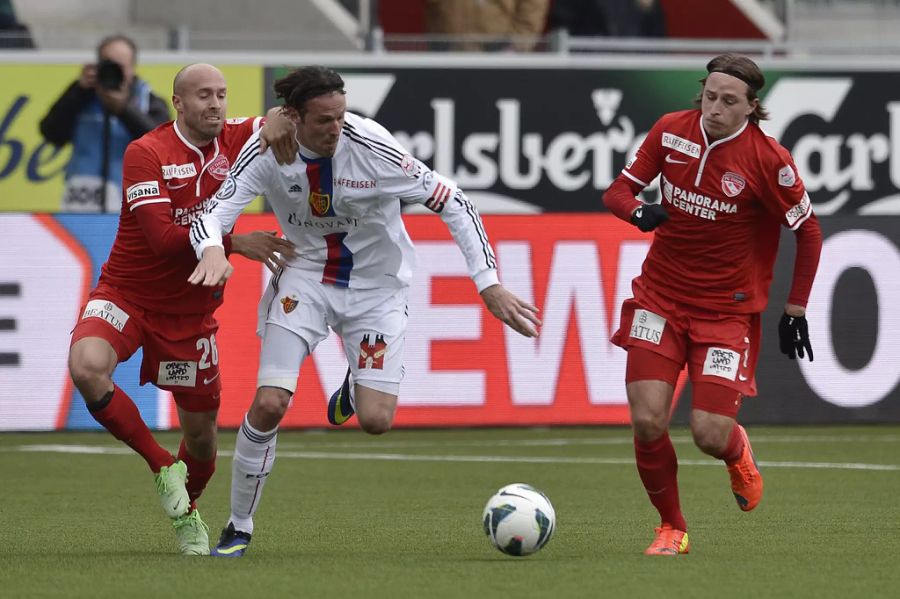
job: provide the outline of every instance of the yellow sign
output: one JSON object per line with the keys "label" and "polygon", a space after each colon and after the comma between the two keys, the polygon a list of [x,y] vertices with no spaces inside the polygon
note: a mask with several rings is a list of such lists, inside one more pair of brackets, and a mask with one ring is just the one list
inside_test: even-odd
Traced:
{"label": "yellow sign", "polygon": [[[64,169],[71,155],[70,145],[59,150],[43,140],[38,125],[50,108],[65,90],[80,74],[81,64],[0,64],[0,81],[5,82],[0,88],[0,211],[54,212],[59,210],[63,191]],[[263,111],[264,75],[262,66],[234,66],[220,65],[228,85],[228,115],[232,117],[261,115]],[[138,65],[138,75],[149,83],[154,93],[167,101],[173,119],[175,114],[171,106],[171,87],[174,76],[183,65],[154,64],[150,65]],[[262,202],[258,199],[247,211],[260,211]]]}

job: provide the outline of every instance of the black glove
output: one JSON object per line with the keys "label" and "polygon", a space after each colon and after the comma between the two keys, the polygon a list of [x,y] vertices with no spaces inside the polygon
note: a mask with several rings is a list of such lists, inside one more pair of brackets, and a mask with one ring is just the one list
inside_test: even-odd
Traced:
{"label": "black glove", "polygon": [[664,207],[660,204],[644,204],[633,212],[631,219],[631,223],[637,226],[643,232],[649,232],[655,229],[655,228],[669,219],[669,217]]}
{"label": "black glove", "polygon": [[813,360],[813,352],[809,337],[807,319],[803,316],[791,316],[786,313],[781,318],[779,325],[779,339],[780,351],[793,361],[798,355],[800,359],[804,359],[804,350],[807,352],[811,363]]}

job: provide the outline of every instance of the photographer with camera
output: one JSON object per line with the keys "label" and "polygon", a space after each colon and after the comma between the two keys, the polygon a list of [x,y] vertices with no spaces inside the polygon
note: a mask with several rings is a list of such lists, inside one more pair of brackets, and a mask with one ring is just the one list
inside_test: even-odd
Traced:
{"label": "photographer with camera", "polygon": [[54,104],[40,124],[40,131],[47,141],[58,147],[71,142],[73,146],[72,157],[66,168],[66,185],[60,210],[74,212],[118,212],[121,200],[122,161],[125,149],[130,142],[170,119],[169,110],[164,100],[152,93],[148,84],[135,76],[137,48],[133,40],[123,35],[113,35],[102,40],[97,48],[97,63],[84,65],[79,79],[72,83]]}

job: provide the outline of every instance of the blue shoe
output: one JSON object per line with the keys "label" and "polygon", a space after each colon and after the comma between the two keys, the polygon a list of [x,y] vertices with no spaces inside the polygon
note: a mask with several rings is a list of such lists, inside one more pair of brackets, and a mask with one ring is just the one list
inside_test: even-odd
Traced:
{"label": "blue shoe", "polygon": [[212,550],[210,554],[216,557],[224,557],[233,558],[242,557],[248,547],[251,540],[252,534],[235,530],[234,526],[230,521],[228,525],[222,532],[220,538],[216,546]]}
{"label": "blue shoe", "polygon": [[333,425],[340,426],[356,413],[350,402],[350,369],[348,368],[345,378],[341,387],[333,393],[329,401],[327,412],[328,421]]}

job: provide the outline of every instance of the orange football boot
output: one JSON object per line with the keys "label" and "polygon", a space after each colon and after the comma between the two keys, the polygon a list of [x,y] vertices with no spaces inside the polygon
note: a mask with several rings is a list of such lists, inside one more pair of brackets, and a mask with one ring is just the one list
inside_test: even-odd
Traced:
{"label": "orange football boot", "polygon": [[734,496],[741,510],[746,511],[752,511],[759,503],[763,493],[763,481],[755,460],[749,440],[744,427],[738,425],[740,433],[743,439],[744,445],[740,458],[735,462],[727,466],[731,481],[731,485]]}
{"label": "orange football boot", "polygon": [[672,555],[685,554],[689,553],[689,540],[687,532],[675,529],[667,523],[663,523],[661,526],[654,529],[656,536],[654,540],[644,553],[646,555]]}

